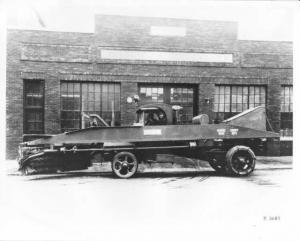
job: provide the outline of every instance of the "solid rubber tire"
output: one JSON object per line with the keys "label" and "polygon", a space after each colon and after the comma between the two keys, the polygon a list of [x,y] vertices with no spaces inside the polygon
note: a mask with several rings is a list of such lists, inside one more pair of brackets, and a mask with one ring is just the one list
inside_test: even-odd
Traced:
{"label": "solid rubber tire", "polygon": [[[235,146],[228,150],[228,151],[226,154],[226,167],[225,165],[226,172],[228,175],[239,176],[247,176],[254,171],[255,165],[256,157],[254,153],[249,147],[245,146]],[[253,163],[251,164],[250,168],[246,168],[248,169],[244,172],[239,172],[233,167],[232,162],[232,160],[233,156],[239,151],[244,151],[248,153],[251,157],[253,159]]]}

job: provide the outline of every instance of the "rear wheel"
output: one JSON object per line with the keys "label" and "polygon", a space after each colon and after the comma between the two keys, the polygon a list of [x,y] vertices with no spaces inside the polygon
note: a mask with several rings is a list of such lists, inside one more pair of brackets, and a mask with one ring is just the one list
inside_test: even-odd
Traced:
{"label": "rear wheel", "polygon": [[225,172],[225,155],[224,151],[217,149],[212,149],[208,154],[208,161],[210,165],[216,172],[221,174]]}
{"label": "rear wheel", "polygon": [[225,164],[219,161],[215,158],[211,159],[209,161],[210,166],[218,173],[224,173],[225,171]]}
{"label": "rear wheel", "polygon": [[129,178],[133,176],[137,171],[138,165],[137,159],[136,159],[135,155],[129,152],[120,152],[115,155],[112,162],[112,168],[113,172],[117,177],[124,178]]}
{"label": "rear wheel", "polygon": [[243,146],[234,146],[227,152],[226,157],[226,172],[231,175],[240,176],[246,176],[250,174],[254,170],[255,166],[255,162],[256,158],[254,153],[253,152],[249,147]]}

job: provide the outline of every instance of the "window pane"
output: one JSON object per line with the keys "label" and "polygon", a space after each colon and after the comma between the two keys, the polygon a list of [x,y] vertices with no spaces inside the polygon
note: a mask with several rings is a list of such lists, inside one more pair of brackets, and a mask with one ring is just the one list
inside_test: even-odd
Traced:
{"label": "window pane", "polygon": [[238,95],[242,95],[243,91],[242,93],[242,87],[238,87],[237,89],[237,93]]}
{"label": "window pane", "polygon": [[94,102],[90,101],[88,103],[88,111],[90,112],[94,110]]}
{"label": "window pane", "polygon": [[95,111],[100,111],[101,109],[101,104],[100,100],[96,101],[95,102]]}
{"label": "window pane", "polygon": [[108,91],[108,85],[106,84],[102,84],[102,93],[107,93]]}
{"label": "window pane", "polygon": [[237,112],[237,103],[236,105],[235,103],[231,105],[231,112]]}
{"label": "window pane", "polygon": [[114,86],[116,85],[112,84],[109,84],[109,87],[108,92],[113,93],[114,93]]}
{"label": "window pane", "polygon": [[101,98],[101,93],[100,92],[96,92],[94,96],[94,101],[96,102],[100,102]]}
{"label": "window pane", "polygon": [[74,86],[74,93],[77,93],[77,95],[80,91],[80,84],[79,83],[75,83]]}
{"label": "window pane", "polygon": [[230,112],[230,104],[225,104],[225,112]]}
{"label": "window pane", "polygon": [[87,93],[88,91],[88,85],[86,84],[82,84],[82,91],[83,93]]}
{"label": "window pane", "polygon": [[97,83],[95,85],[95,92],[100,93],[101,91],[100,85],[101,84]]}
{"label": "window pane", "polygon": [[222,103],[220,103],[219,106],[219,110],[220,112],[224,112],[225,108],[224,104]]}
{"label": "window pane", "polygon": [[237,103],[242,103],[242,95],[238,95],[237,98]]}
{"label": "window pane", "polygon": [[225,87],[224,86],[220,86],[220,94],[224,95],[222,94],[224,94],[224,89]]}
{"label": "window pane", "polygon": [[73,120],[73,123],[74,129],[80,129],[80,120]]}
{"label": "window pane", "polygon": [[105,94],[103,91],[102,96],[102,111],[107,111],[108,109],[108,93],[106,92]]}
{"label": "window pane", "polygon": [[225,88],[225,94],[230,95],[230,88],[231,87],[227,86]]}
{"label": "window pane", "polygon": [[231,99],[232,103],[237,103],[237,95],[235,94],[233,95],[232,95]]}
{"label": "window pane", "polygon": [[114,102],[115,106],[115,111],[120,111],[120,101],[118,97],[118,96],[115,95],[115,104]]}
{"label": "window pane", "polygon": [[193,103],[193,89],[188,89],[188,102]]}
{"label": "window pane", "polygon": [[237,93],[237,87],[236,86],[232,86],[232,95],[236,95]]}
{"label": "window pane", "polygon": [[151,88],[146,88],[146,97],[152,96],[151,95],[152,93]]}
{"label": "window pane", "polygon": [[222,104],[224,103],[224,95],[221,95],[219,96],[220,100],[219,98],[220,104]]}
{"label": "window pane", "polygon": [[260,103],[263,104],[265,103],[266,98],[264,93],[260,95]]}
{"label": "window pane", "polygon": [[254,103],[254,95],[250,95],[249,98],[249,103],[252,104]]}
{"label": "window pane", "polygon": [[237,104],[237,112],[242,112],[242,104]]}

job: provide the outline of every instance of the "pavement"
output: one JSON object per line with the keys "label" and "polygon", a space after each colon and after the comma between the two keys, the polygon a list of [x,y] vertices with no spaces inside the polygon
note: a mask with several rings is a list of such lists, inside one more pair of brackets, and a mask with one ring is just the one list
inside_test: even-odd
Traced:
{"label": "pavement", "polygon": [[271,241],[275,240],[296,241],[296,235],[300,237],[298,225],[292,220],[297,220],[294,207],[297,202],[294,195],[295,191],[293,165],[293,157],[258,157],[256,169],[250,176],[241,178],[229,177],[218,175],[204,162],[200,161],[195,164],[183,167],[178,160],[174,165],[141,165],[137,177],[129,179],[119,179],[112,176],[109,165],[95,165],[87,171],[74,172],[46,175],[35,175],[23,176],[18,173],[16,162],[6,161],[7,172],[0,198],[0,240],[102,240],[106,241],[115,240],[200,240],[222,240]]}

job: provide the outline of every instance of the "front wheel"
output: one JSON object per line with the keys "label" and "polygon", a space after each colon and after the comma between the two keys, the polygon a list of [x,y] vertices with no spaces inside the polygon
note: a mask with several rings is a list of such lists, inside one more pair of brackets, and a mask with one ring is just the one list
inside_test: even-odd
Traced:
{"label": "front wheel", "polygon": [[228,174],[238,176],[246,176],[250,174],[254,170],[255,166],[255,161],[256,159],[255,155],[252,150],[248,147],[244,146],[234,146],[227,152],[226,157],[226,170]]}
{"label": "front wheel", "polygon": [[138,163],[136,158],[135,155],[129,152],[121,152],[119,153],[118,153],[113,157],[112,166],[113,173],[118,177],[121,178],[129,178],[133,176],[137,171],[138,167]]}

